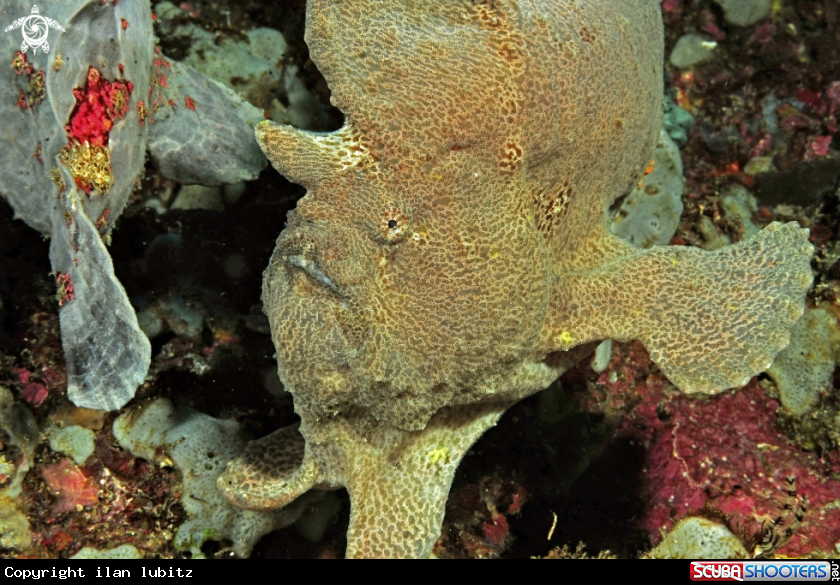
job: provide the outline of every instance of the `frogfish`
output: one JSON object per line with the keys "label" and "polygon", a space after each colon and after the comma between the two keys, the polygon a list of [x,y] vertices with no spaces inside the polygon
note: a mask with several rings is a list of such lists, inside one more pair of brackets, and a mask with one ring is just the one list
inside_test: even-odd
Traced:
{"label": "frogfish", "polygon": [[272,328],[280,379],[293,397],[300,422],[252,442],[219,478],[218,487],[229,501],[248,510],[281,508],[309,489],[347,489],[351,501],[347,557],[427,557],[440,533],[447,496],[457,466],[470,447],[514,403],[545,388],[604,340],[640,340],[671,383],[684,392],[710,394],[746,384],[788,344],[791,328],[803,313],[805,294],[811,282],[809,232],[795,223],[773,223],[749,240],[712,252],[686,246],[635,247],[610,233],[610,208],[635,186],[647,168],[660,131],[663,93],[663,28],[658,0],[307,0],[305,40],[346,121],[337,132],[314,133],[266,121],[256,127],[257,140],[276,170],[308,191],[290,214],[264,276],[263,303]]}

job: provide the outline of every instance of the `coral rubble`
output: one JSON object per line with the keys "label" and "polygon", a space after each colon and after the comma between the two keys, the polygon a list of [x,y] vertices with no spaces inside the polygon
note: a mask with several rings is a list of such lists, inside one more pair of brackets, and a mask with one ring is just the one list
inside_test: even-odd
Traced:
{"label": "coral rubble", "polygon": [[231,540],[233,551],[240,556],[247,557],[255,543],[265,534],[295,522],[307,506],[319,499],[322,494],[313,492],[297,500],[290,506],[270,512],[257,512],[238,509],[225,502],[216,488],[216,480],[228,462],[244,449],[245,442],[237,422],[220,420],[189,410],[177,411],[167,399],[161,399],[144,405],[140,413],[129,411],[114,422],[114,434],[121,446],[137,456],[152,461],[168,455],[182,474],[183,500],[188,519],[179,529],[174,538],[176,548],[191,550],[197,555],[207,538]]}

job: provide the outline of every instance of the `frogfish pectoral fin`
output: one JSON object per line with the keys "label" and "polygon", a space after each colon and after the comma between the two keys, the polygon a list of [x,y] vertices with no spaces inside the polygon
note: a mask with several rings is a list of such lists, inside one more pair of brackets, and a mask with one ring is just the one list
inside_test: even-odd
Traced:
{"label": "frogfish pectoral fin", "polygon": [[237,458],[229,463],[226,469],[217,479],[217,488],[230,503],[241,508],[251,510],[272,510],[285,506],[310,489],[322,482],[317,466],[312,458],[306,459],[304,439],[295,425],[282,428],[260,439],[250,442],[243,453]]}
{"label": "frogfish pectoral fin", "polygon": [[560,351],[587,341],[609,338],[620,341],[639,339],[667,377],[683,391],[713,394],[728,388],[742,386],[753,376],[769,367],[778,352],[787,346],[792,328],[804,311],[804,297],[813,279],[810,264],[813,248],[808,239],[808,231],[795,223],[773,223],[749,240],[711,252],[689,247],[667,246],[638,251],[601,266],[589,273],[558,276],[555,317],[545,334],[547,343]]}

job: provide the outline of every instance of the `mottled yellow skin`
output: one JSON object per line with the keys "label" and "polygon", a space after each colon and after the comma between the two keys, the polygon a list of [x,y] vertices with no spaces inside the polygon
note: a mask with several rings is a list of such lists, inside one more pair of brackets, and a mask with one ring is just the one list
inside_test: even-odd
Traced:
{"label": "mottled yellow skin", "polygon": [[352,503],[347,556],[427,556],[439,533],[446,497],[457,465],[470,446],[513,403],[544,388],[604,338],[642,340],[670,379],[683,390],[712,393],[741,384],[766,367],[787,341],[811,279],[807,233],[794,224],[769,228],[750,241],[713,253],[681,247],[640,250],[612,236],[607,228],[609,205],[629,191],[651,159],[661,120],[663,40],[658,0],[308,0],[306,40],[333,93],[332,101],[347,117],[342,130],[320,135],[266,122],[257,127],[257,139],[277,170],[308,189],[281,236],[265,277],[263,301],[271,323],[281,379],[292,394],[302,423],[257,441],[220,477],[219,486],[231,503],[254,510],[281,507],[311,487],[347,487]]}

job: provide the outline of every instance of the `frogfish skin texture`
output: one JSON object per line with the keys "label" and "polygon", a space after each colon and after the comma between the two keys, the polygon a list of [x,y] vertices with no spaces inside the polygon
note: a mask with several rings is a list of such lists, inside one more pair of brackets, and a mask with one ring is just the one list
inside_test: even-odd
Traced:
{"label": "frogfish skin texture", "polygon": [[231,503],[250,509],[280,508],[310,488],[347,488],[351,499],[348,557],[426,557],[439,535],[447,495],[457,465],[471,445],[515,402],[544,388],[604,339],[641,340],[669,379],[683,391],[712,394],[742,384],[764,369],[788,342],[790,329],[803,312],[804,294],[811,282],[809,233],[795,224],[772,224],[752,239],[712,253],[686,247],[636,248],[609,233],[609,206],[632,188],[648,165],[661,126],[663,31],[657,0],[308,0],[306,42],[347,122],[338,132],[319,134],[265,122],[257,126],[257,140],[277,170],[309,191],[289,217],[265,275],[263,298],[276,346],[280,378],[291,393],[302,422],[253,442],[219,479],[219,487]]}

